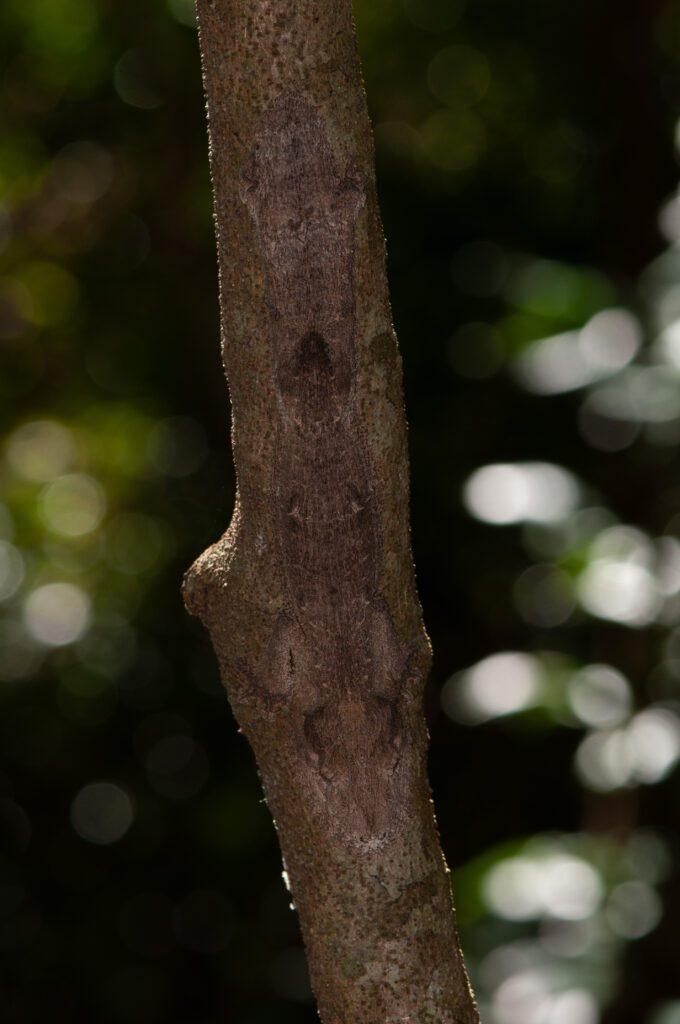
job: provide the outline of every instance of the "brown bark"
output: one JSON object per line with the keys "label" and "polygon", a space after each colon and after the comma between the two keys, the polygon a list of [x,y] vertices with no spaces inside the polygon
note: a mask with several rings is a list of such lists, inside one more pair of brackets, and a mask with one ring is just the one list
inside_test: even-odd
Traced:
{"label": "brown bark", "polygon": [[325,1024],[474,1024],[478,1019],[458,945],[447,871],[439,845],[426,776],[426,731],[420,702],[431,655],[415,590],[408,524],[408,468],[400,366],[387,295],[383,238],[375,192],[372,142],[354,39],[350,0],[198,0],[200,38],[208,106],[220,273],[224,365],[230,386],[238,496],[230,529],[191,567],[185,582],[185,604],[208,627],[235,714],[256,755],[268,803],[276,822],[290,885],[299,915],[321,1017]]}

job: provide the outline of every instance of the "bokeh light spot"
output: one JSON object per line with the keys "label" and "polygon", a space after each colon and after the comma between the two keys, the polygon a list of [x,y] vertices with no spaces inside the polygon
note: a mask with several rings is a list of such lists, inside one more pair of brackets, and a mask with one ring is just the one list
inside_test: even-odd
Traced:
{"label": "bokeh light spot", "polygon": [[176,21],[180,24],[195,28],[197,23],[195,5],[195,0],[168,0],[168,5],[171,12]]}
{"label": "bokeh light spot", "polygon": [[134,50],[127,50],[116,64],[114,72],[114,86],[121,99],[127,104],[140,110],[151,111],[161,106],[163,101],[161,97],[151,84],[147,68],[141,54]]}
{"label": "bokeh light spot", "polygon": [[630,746],[635,777],[641,782],[648,784],[656,783],[666,776],[675,765],[680,757],[680,719],[674,711],[661,707],[650,707],[634,716],[628,729],[627,735]]}
{"label": "bokeh light spot", "polygon": [[133,575],[145,572],[153,567],[163,553],[163,536],[158,522],[150,516],[140,513],[123,513],[112,522],[108,531],[107,552],[109,560],[114,567],[125,573]]}
{"label": "bokeh light spot", "polygon": [[432,58],[427,71],[427,81],[432,94],[441,101],[453,107],[467,107],[475,105],[484,97],[490,85],[491,75],[489,64],[483,53],[472,47],[464,45],[458,45],[443,48]]}
{"label": "bokeh light spot", "polygon": [[46,646],[57,647],[72,643],[77,640],[85,633],[90,621],[90,601],[88,596],[81,588],[69,583],[54,583],[44,585],[34,590],[27,598],[24,609],[24,621],[29,632],[36,641]]}
{"label": "bokeh light spot", "polygon": [[453,677],[445,685],[442,692],[442,706],[451,717],[468,722],[481,722],[520,711],[532,705],[538,699],[542,678],[541,663],[533,656],[522,652],[508,651],[498,653],[485,658],[467,670]]}
{"label": "bokeh light spot", "polygon": [[630,685],[625,677],[611,666],[602,664],[591,664],[573,675],[568,683],[567,694],[572,710],[584,724],[597,728],[610,728],[620,725],[627,717],[631,710],[632,696]]}
{"label": "bokeh light spot", "polygon": [[12,433],[9,439],[7,449],[7,458],[12,469],[23,478],[35,482],[48,482],[63,473],[71,464],[75,455],[75,447],[72,434],[67,428],[52,420],[39,420],[24,424]]}
{"label": "bokeh light spot", "polygon": [[655,578],[646,567],[629,562],[602,560],[589,564],[578,579],[578,591],[581,603],[587,612],[597,617],[636,627],[642,627],[652,622],[660,610],[661,601]]}
{"label": "bokeh light spot", "polygon": [[534,856],[523,855],[500,862],[487,873],[483,880],[482,893],[486,903],[498,915],[509,920],[528,920],[542,917],[573,921],[584,920],[594,913],[603,898],[603,887],[599,875],[591,865],[581,858],[565,853],[556,852]]}
{"label": "bokeh light spot", "polygon": [[587,787],[597,792],[607,792],[625,786],[631,779],[633,767],[629,747],[624,729],[592,733],[584,739],[577,750],[575,764],[578,775]]}
{"label": "bokeh light spot", "polygon": [[614,308],[603,310],[592,317],[580,331],[571,331],[536,341],[527,346],[516,359],[514,367],[516,375],[525,388],[533,393],[547,395],[567,392],[581,388],[617,373],[633,359],[641,344],[641,331],[637,319],[626,310]]}
{"label": "bokeh light spot", "polygon": [[111,156],[103,147],[87,140],[67,145],[58,153],[52,165],[51,176],[54,186],[62,196],[72,203],[83,205],[94,202],[106,192],[113,180],[113,162]]}
{"label": "bokeh light spot", "polygon": [[662,916],[662,907],[658,896],[652,887],[645,882],[630,880],[614,888],[609,897],[606,909],[606,918],[613,931],[625,939],[637,939],[647,934],[655,928]]}
{"label": "bokeh light spot", "polygon": [[98,526],[105,512],[106,502],[104,490],[98,482],[90,476],[80,473],[74,473],[59,477],[46,486],[40,496],[41,515],[47,526],[53,531],[69,537],[78,537],[91,532]]}
{"label": "bokeh light spot", "polygon": [[79,836],[89,842],[99,845],[109,845],[120,840],[131,826],[134,816],[133,802],[127,792],[120,786],[112,782],[102,781],[88,784],[79,791],[71,804],[70,817],[72,826]]}
{"label": "bokeh light spot", "polygon": [[468,511],[478,519],[494,525],[505,525],[522,521],[555,522],[562,520],[575,509],[579,496],[578,483],[571,473],[561,467],[546,463],[526,463],[494,464],[482,467],[473,472],[464,485],[463,499]]}
{"label": "bokeh light spot", "polygon": [[471,111],[463,110],[458,111],[440,110],[430,115],[422,125],[422,139],[424,152],[433,165],[442,170],[455,173],[464,171],[474,166],[479,160],[486,146],[486,128],[481,118]]}

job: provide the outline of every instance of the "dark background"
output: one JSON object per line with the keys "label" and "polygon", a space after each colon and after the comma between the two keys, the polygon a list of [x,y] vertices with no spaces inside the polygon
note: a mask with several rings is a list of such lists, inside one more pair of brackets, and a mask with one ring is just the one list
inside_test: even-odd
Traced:
{"label": "dark background", "polygon": [[[674,202],[680,2],[673,0],[359,0],[356,13],[376,146],[395,321],[403,351],[412,461],[414,546],[422,601],[436,656],[426,704],[432,733],[431,776],[445,850],[454,872],[462,936],[487,1024],[679,1024],[680,890],[677,861],[680,651],[680,332],[679,204]],[[314,1020],[295,915],[289,911],[276,842],[247,744],[237,734],[205,635],[183,610],[179,590],[183,569],[226,528],[233,501],[226,394],[219,358],[216,271],[199,61],[191,0],[5,0],[0,11],[0,299],[1,373],[0,642],[2,872],[0,880],[3,1021],[267,1023]],[[559,364],[538,341],[558,335],[567,358]]]}

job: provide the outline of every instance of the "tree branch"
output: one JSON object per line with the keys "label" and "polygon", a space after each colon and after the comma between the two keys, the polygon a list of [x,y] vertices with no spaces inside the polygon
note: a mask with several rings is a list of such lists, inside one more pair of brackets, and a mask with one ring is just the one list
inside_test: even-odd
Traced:
{"label": "tree branch", "polygon": [[375,191],[372,139],[361,82],[349,0],[198,0],[199,29],[208,106],[219,257],[224,366],[230,385],[238,495],[232,523],[223,538],[200,557],[185,577],[185,604],[209,629],[234,712],[254,749],[302,926],[313,984],[324,1024],[472,1024],[478,1020],[458,945],[447,870],[439,846],[426,777],[426,732],[420,700],[431,657],[415,589],[408,524],[408,466],[399,356],[392,326],[385,274],[384,245]]}

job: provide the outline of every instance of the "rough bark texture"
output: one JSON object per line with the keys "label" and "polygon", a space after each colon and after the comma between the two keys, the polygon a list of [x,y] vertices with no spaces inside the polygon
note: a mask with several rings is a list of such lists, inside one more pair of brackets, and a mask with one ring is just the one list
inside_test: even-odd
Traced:
{"label": "rough bark texture", "polygon": [[230,386],[238,496],[232,523],[223,538],[200,557],[185,578],[185,601],[210,632],[234,712],[254,749],[270,809],[277,825],[289,883],[299,915],[323,1024],[474,1024],[478,1019],[458,945],[447,869],[441,854],[426,776],[426,731],[420,702],[431,655],[415,590],[408,524],[408,468],[400,366],[387,295],[382,232],[375,194],[372,141],[355,46],[350,0],[198,0],[200,38],[208,105],[220,272],[224,364]]}

